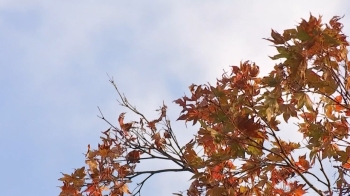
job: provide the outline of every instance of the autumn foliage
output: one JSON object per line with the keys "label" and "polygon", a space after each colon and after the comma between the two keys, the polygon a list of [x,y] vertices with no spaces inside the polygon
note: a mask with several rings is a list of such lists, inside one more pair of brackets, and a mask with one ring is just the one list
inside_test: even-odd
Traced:
{"label": "autumn foliage", "polygon": [[[212,196],[267,195],[294,196],[307,195],[350,195],[350,145],[349,138],[350,94],[350,63],[347,57],[349,43],[342,31],[343,26],[339,21],[341,17],[334,17],[326,24],[322,23],[321,18],[310,15],[308,20],[303,19],[295,28],[277,32],[272,29],[270,41],[277,50],[277,54],[269,58],[278,62],[268,75],[259,77],[259,65],[249,61],[243,62],[238,66],[231,66],[230,72],[224,73],[215,85],[208,84],[196,85],[192,84],[189,88],[191,94],[173,101],[183,109],[178,119],[190,124],[199,126],[197,133],[186,145],[180,146],[176,136],[182,132],[173,130],[167,115],[167,107],[163,104],[159,109],[159,118],[149,119],[131,105],[119,91],[112,78],[111,81],[120,96],[121,104],[140,117],[133,122],[124,122],[125,113],[120,114],[116,125],[106,119],[101,112],[100,118],[106,121],[110,127],[102,133],[101,142],[96,149],[91,149],[89,144],[86,156],[86,166],[75,170],[72,174],[62,174],[61,196],[89,195],[94,196],[108,195],[112,196],[127,195],[138,195],[142,193],[142,188],[149,178],[160,173],[171,172],[188,172],[193,174],[187,191],[172,194],[193,196],[204,195]],[[172,161],[176,167],[166,169],[140,170],[136,167],[148,159]],[[290,137],[299,133],[303,138],[299,141],[291,141]],[[130,182],[137,185],[134,190],[129,189]]]}

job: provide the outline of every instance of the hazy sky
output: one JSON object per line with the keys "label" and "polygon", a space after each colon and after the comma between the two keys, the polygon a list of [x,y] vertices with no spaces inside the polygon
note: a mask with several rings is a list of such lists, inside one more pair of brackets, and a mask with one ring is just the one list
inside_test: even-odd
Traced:
{"label": "hazy sky", "polygon": [[[0,163],[2,169],[0,183],[1,195],[10,196],[29,195],[58,195],[60,183],[57,179],[61,177],[60,172],[70,173],[75,168],[83,166],[88,143],[96,147],[101,132],[108,128],[108,124],[97,118],[97,105],[112,122],[116,122],[118,115],[126,110],[118,106],[116,93],[108,81],[107,73],[114,78],[119,88],[137,108],[146,114],[157,115],[154,111],[164,101],[169,107],[169,114],[175,120],[181,110],[171,102],[188,92],[188,86],[193,83],[213,82],[231,65],[237,65],[240,61],[251,60],[260,65],[262,73],[267,73],[275,63],[267,57],[274,54],[274,50],[267,41],[262,39],[268,37],[272,28],[278,31],[288,28],[292,28],[303,18],[308,18],[310,12],[315,15],[322,15],[326,22],[334,15],[344,15],[345,33],[350,36],[350,1],[276,1],[122,1],[62,0],[58,1],[40,0],[0,0]],[[169,195],[173,192],[186,189],[189,175],[163,175],[153,178],[144,188],[144,195]],[[196,130],[190,127],[185,128],[183,122],[173,122],[177,134],[185,141]]]}

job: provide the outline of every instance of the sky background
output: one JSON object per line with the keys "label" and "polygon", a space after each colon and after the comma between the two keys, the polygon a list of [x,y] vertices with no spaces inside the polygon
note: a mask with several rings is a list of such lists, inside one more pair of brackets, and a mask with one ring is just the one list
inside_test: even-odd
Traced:
{"label": "sky background", "polygon": [[[269,37],[271,28],[281,31],[288,28],[292,28],[303,18],[308,18],[310,12],[315,15],[321,14],[326,22],[334,15],[345,15],[342,21],[345,25],[344,32],[350,36],[350,1],[308,1],[172,1],[122,1],[62,0],[58,1],[38,0],[0,0],[0,158],[1,172],[0,185],[1,195],[10,196],[29,195],[59,195],[61,183],[57,179],[61,177],[60,172],[71,173],[73,169],[84,165],[84,154],[89,143],[95,148],[99,140],[100,132],[107,129],[108,125],[97,117],[98,105],[110,121],[116,123],[118,115],[127,110],[118,106],[116,92],[108,81],[107,73],[113,77],[120,90],[124,92],[130,102],[146,115],[157,116],[155,110],[164,102],[169,108],[169,116],[175,120],[181,110],[172,101],[188,93],[188,86],[193,83],[198,84],[209,82],[213,83],[231,65],[238,65],[240,61],[250,60],[255,62],[260,66],[261,74],[266,74],[276,62],[269,59],[267,55],[274,55],[274,50],[267,41],[262,39]],[[158,175],[145,185],[143,195],[166,195],[186,189],[188,185],[189,175],[185,174]],[[182,122],[172,122],[178,136],[183,141],[187,141],[196,129],[192,127],[186,128]]]}

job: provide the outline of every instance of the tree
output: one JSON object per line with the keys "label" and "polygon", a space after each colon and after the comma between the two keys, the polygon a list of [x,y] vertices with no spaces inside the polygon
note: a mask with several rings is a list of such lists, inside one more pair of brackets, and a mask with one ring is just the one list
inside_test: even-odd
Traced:
{"label": "tree", "polygon": [[[140,195],[143,186],[149,178],[160,173],[171,172],[189,172],[193,174],[192,180],[186,193],[173,193],[177,195],[186,194],[192,196],[203,195],[214,196],[225,195],[229,196],[248,195],[303,195],[309,193],[316,195],[339,195],[350,194],[349,174],[350,166],[349,118],[350,114],[350,84],[349,75],[350,63],[347,57],[349,43],[342,31],[342,25],[338,16],[333,17],[328,24],[322,23],[321,18],[310,15],[308,21],[303,19],[295,28],[284,30],[282,34],[272,30],[269,40],[277,50],[277,54],[269,58],[280,61],[267,76],[259,77],[259,67],[251,61],[241,62],[239,66],[232,66],[230,73],[224,73],[215,84],[190,85],[190,96],[185,96],[174,101],[183,109],[178,120],[182,120],[186,123],[199,124],[199,129],[194,138],[184,146],[180,146],[167,115],[167,106],[163,104],[159,109],[159,117],[151,120],[133,107],[121,93],[112,79],[110,81],[114,86],[120,97],[122,105],[140,117],[137,121],[124,122],[125,113],[119,114],[119,125],[113,125],[101,113],[100,118],[108,123],[110,127],[102,133],[101,142],[96,149],[91,149],[89,144],[86,156],[86,166],[75,170],[71,175],[65,174],[60,179],[63,183],[61,195],[92,195],[97,196],[105,194],[113,196],[124,195]],[[167,160],[172,162],[178,167],[165,169],[142,171],[136,167],[148,159],[155,160]],[[281,139],[283,134],[295,134],[302,133],[303,140],[295,142]],[[136,178],[140,179],[135,190],[129,190],[128,184]],[[290,126],[286,129],[281,129],[281,123],[291,124],[293,120],[297,126]]]}

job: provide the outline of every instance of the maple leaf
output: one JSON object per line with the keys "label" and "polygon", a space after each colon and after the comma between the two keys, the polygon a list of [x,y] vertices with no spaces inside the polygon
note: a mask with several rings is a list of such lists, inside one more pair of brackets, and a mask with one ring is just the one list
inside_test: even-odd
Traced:
{"label": "maple leaf", "polygon": [[120,190],[124,193],[131,194],[131,192],[130,192],[127,184],[123,184],[120,188]]}
{"label": "maple leaf", "polygon": [[134,150],[130,152],[129,152],[126,157],[126,160],[131,163],[137,163],[141,162],[138,160],[140,160],[140,156],[142,152],[143,151],[138,150]]}
{"label": "maple leaf", "polygon": [[154,143],[158,149],[164,148],[163,147],[166,142],[165,139],[161,137],[159,132],[157,133],[152,136],[152,140],[154,140]]}
{"label": "maple leaf", "polygon": [[304,156],[299,156],[299,161],[295,163],[303,169],[303,171],[307,171],[310,167],[310,165],[309,161],[306,160],[306,155],[302,155]]}

